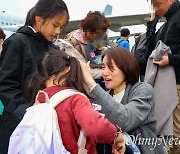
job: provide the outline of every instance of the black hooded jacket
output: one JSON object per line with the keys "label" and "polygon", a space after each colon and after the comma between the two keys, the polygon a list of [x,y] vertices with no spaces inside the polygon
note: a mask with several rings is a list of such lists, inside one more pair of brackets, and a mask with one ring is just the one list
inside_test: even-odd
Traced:
{"label": "black hooded jacket", "polygon": [[160,40],[170,47],[172,54],[173,55],[168,55],[169,59],[169,65],[173,66],[175,71],[176,81],[177,84],[180,84],[180,3],[179,1],[175,1],[171,6],[165,15],[167,21],[163,24],[161,28],[155,33],[155,29],[154,28],[153,35],[152,34],[151,28],[152,22],[148,22],[147,27],[147,35],[152,35],[151,38],[151,43],[149,43],[149,47],[148,51],[150,54],[155,47],[155,46],[158,40]]}
{"label": "black hooded jacket", "polygon": [[45,39],[44,36],[39,33],[35,33],[30,27],[25,27],[25,26],[20,28],[17,32],[11,36],[6,40],[5,41],[3,45],[3,49],[0,62],[1,63],[0,68],[1,68],[0,73],[0,99],[4,105],[5,109],[4,113],[5,112],[6,112],[18,121],[21,120],[29,103],[29,102],[26,101],[25,96],[25,89],[26,81],[29,75],[33,73],[35,71],[36,61],[46,52],[51,48],[55,48],[55,46],[50,42]]}
{"label": "black hooded jacket", "polygon": [[30,27],[26,27],[22,27],[14,34],[4,41],[3,46],[3,50],[1,55],[0,64],[0,99],[4,106],[4,110],[2,115],[0,119],[0,154],[6,154],[7,152],[9,141],[10,136],[20,121],[22,119],[26,109],[30,104],[25,97],[26,85],[28,78],[35,70],[37,61],[43,54],[51,49],[58,48],[52,44],[52,42],[47,41],[44,36],[39,33],[35,33]]}

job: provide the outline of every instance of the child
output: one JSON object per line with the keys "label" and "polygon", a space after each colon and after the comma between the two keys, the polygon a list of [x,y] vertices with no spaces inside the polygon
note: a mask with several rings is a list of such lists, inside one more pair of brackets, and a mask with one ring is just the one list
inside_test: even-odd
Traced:
{"label": "child", "polygon": [[2,50],[2,45],[6,37],[6,34],[4,32],[2,28],[0,28],[0,55]]}
{"label": "child", "polygon": [[[96,154],[95,142],[112,144],[112,143],[116,142],[115,148],[120,150],[118,151],[124,153],[125,149],[125,145],[123,137],[121,133],[117,132],[117,128],[106,119],[103,118],[98,112],[94,110],[90,103],[88,99],[81,95],[77,94],[70,97],[65,100],[55,108],[57,115],[63,143],[65,147],[70,153],[74,154],[78,154],[78,146],[77,144],[79,136],[80,130],[82,128],[86,135],[86,145],[85,147],[89,154]],[[38,63],[36,72],[33,74],[31,79],[28,85],[28,95],[32,103],[34,103],[36,95],[38,92],[38,90],[42,90],[48,94],[49,98],[55,94],[55,93],[64,89],[76,89],[88,96],[89,96],[86,92],[84,85],[84,80],[80,66],[79,61],[74,57],[69,56],[64,52],[57,50],[53,50],[46,53],[43,57]],[[41,93],[37,99],[41,103],[45,102],[45,96]]]}
{"label": "child", "polygon": [[52,42],[60,33],[67,23],[69,19],[69,15],[67,7],[63,0],[39,0],[32,9],[28,12],[26,20],[25,25],[22,27],[14,34],[4,41],[2,55],[2,61],[0,73],[0,99],[4,106],[4,110],[0,122],[0,154],[6,154],[8,146],[10,136],[15,128],[18,124],[22,118],[29,103],[25,97],[26,81],[28,80],[28,76],[35,71],[36,65],[36,61],[46,52],[50,49],[55,47]]}

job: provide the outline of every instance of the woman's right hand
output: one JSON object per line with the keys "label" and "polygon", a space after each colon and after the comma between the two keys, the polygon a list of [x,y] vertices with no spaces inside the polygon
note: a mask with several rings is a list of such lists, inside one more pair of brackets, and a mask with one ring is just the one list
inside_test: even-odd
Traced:
{"label": "woman's right hand", "polygon": [[82,72],[85,80],[85,84],[87,85],[90,90],[94,87],[95,87],[96,83],[91,74],[90,61],[89,61],[86,63],[85,63],[80,60],[79,60]]}

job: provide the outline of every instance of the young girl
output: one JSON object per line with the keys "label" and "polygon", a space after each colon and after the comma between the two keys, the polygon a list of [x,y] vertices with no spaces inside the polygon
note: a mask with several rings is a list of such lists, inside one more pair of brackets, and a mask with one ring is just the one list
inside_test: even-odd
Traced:
{"label": "young girl", "polygon": [[[95,146],[95,142],[112,144],[110,143],[116,142],[115,147],[119,149],[119,153],[124,154],[125,146],[122,134],[117,133],[117,128],[107,120],[102,117],[97,111],[95,111],[87,98],[79,94],[76,94],[66,99],[58,105],[55,109],[57,113],[58,121],[61,132],[62,140],[65,147],[70,153],[74,154],[78,154],[78,146],[77,144],[79,136],[80,130],[82,128],[86,135],[86,145],[85,147],[89,154],[96,154]],[[64,52],[60,52],[59,50],[53,50],[46,53],[38,63],[36,72],[33,74],[28,87],[28,95],[32,103],[34,103],[36,94],[38,93],[38,90],[42,90],[48,94],[50,99],[55,93],[64,89],[76,89],[88,96],[85,89],[84,84],[84,80],[80,66],[79,62],[76,58],[69,56]],[[45,102],[45,95],[41,93],[37,99],[41,103]]]}
{"label": "young girl", "polygon": [[0,121],[0,153],[2,154],[7,153],[9,138],[15,128],[19,122],[22,118],[29,103],[25,96],[26,82],[30,74],[35,71],[36,61],[46,52],[50,49],[55,47],[52,42],[60,33],[67,23],[69,18],[68,10],[66,4],[61,0],[39,0],[32,9],[28,12],[25,24],[25,26],[21,27],[17,32],[4,41],[2,55],[2,61],[0,73],[0,99],[4,105],[4,109],[2,117]]}

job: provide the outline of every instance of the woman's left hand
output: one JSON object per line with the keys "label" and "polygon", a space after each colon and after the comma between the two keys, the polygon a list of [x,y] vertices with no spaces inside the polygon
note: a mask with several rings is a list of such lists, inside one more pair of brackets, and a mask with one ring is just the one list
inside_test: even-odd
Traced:
{"label": "woman's left hand", "polygon": [[125,146],[126,145],[122,146],[118,147],[120,148],[113,148],[112,151],[113,154],[124,154],[125,152],[125,148],[126,150]]}
{"label": "woman's left hand", "polygon": [[121,132],[116,139],[114,144],[112,146],[112,153],[115,154],[124,154],[126,149],[124,136],[123,135]]}

